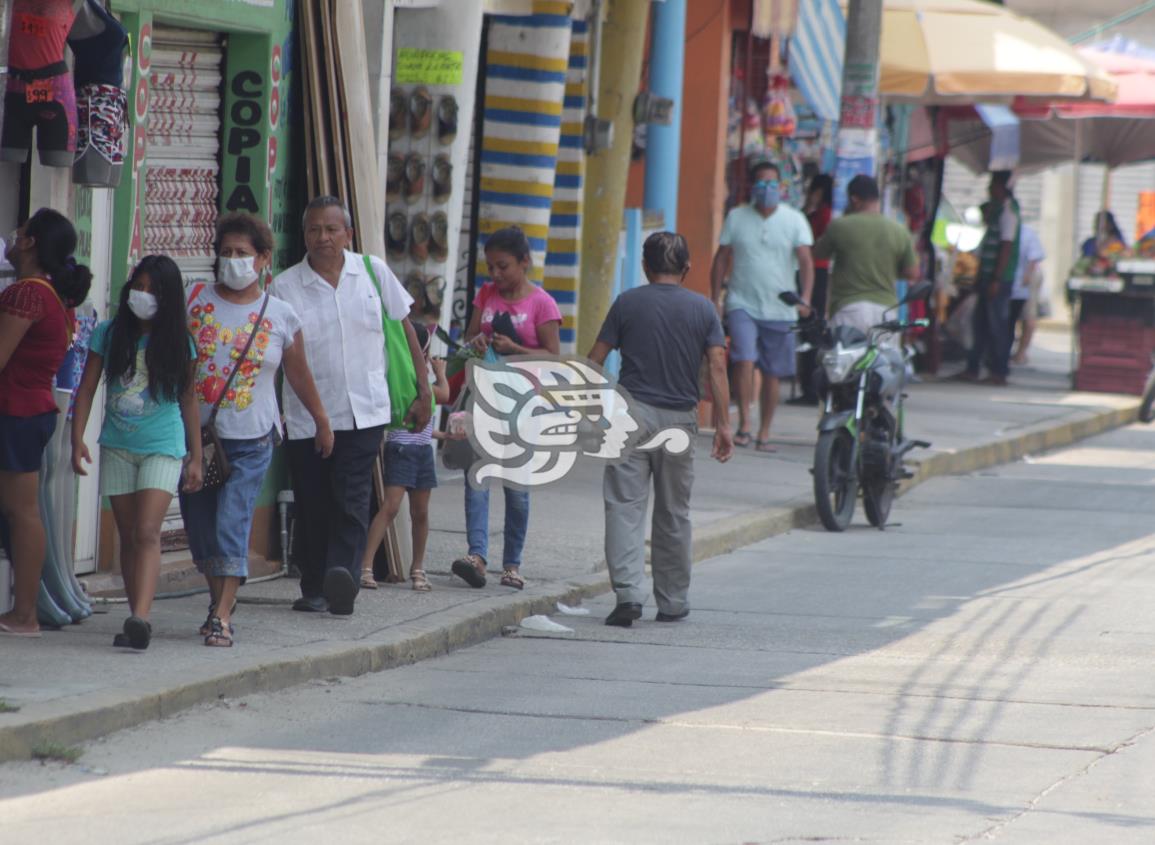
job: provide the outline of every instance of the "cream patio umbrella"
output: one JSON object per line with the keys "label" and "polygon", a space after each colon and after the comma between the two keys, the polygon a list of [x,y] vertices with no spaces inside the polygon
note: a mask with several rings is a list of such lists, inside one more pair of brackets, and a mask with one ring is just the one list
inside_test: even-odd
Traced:
{"label": "cream patio umbrella", "polygon": [[1110,75],[1080,55],[1078,51],[1058,35],[1037,22],[1000,5],[980,0],[885,0],[880,55],[880,95],[888,100],[905,100],[929,103],[965,100],[986,101],[1023,97],[1047,99],[1066,98],[1112,101],[1117,89]]}

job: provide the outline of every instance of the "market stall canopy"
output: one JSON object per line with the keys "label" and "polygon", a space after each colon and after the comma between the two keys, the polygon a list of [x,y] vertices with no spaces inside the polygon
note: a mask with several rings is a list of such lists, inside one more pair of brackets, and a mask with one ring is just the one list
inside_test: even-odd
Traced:
{"label": "market stall canopy", "polygon": [[1113,100],[1116,87],[1109,75],[1083,57],[1060,36],[1030,18],[1024,17],[1002,6],[979,0],[885,0],[881,54],[881,94],[923,100],[936,98],[1045,97]]}
{"label": "market stall canopy", "polygon": [[[1151,52],[1131,42],[1113,41],[1080,50],[1084,57],[1111,73],[1120,85],[1115,103],[1063,102],[1040,107],[1018,102],[1013,110],[1020,118],[1021,157],[1019,167],[1026,172],[1073,161],[1098,162],[1114,167],[1155,158],[1155,58],[1145,58],[1143,54]],[[951,153],[972,170],[980,172],[988,169],[990,158],[990,135],[978,121],[965,120],[952,123],[950,135]]]}
{"label": "market stall canopy", "polygon": [[[1055,32],[1002,6],[980,0],[885,0],[880,60],[880,94],[887,98],[929,103],[948,103],[963,100],[1008,102],[1015,97],[1112,101],[1117,89],[1109,74],[1090,62]],[[815,111],[826,118],[830,101],[837,102],[838,85],[830,91],[831,80],[840,80],[845,38],[845,0],[840,0],[837,20],[831,21],[831,8],[836,0],[816,0],[801,5],[797,33],[791,43],[791,72]]]}
{"label": "market stall canopy", "polygon": [[1145,57],[1137,53],[1118,52],[1109,48],[1114,45],[1125,48],[1132,42],[1109,42],[1108,45],[1083,48],[1080,53],[1103,70],[1109,73],[1119,88],[1113,102],[1065,102],[1042,105],[1016,104],[1016,112],[1023,118],[1055,116],[1069,118],[1109,117],[1114,118],[1155,118],[1155,56]]}

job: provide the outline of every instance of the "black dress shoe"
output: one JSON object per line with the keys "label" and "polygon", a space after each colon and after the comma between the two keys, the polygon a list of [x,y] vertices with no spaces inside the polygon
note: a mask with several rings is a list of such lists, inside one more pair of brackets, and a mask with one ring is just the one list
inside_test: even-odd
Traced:
{"label": "black dress shoe", "polygon": [[617,605],[614,609],[605,619],[605,624],[609,626],[626,627],[631,627],[633,622],[642,617],[642,605],[638,603],[622,603]]}
{"label": "black dress shoe", "polygon": [[327,612],[329,608],[328,603],[322,596],[308,597],[303,596],[295,601],[292,606],[293,611],[320,613]]}
{"label": "black dress shoe", "polygon": [[661,622],[678,622],[687,618],[689,614],[689,608],[677,614],[668,614],[658,610],[654,621]]}
{"label": "black dress shoe", "polygon": [[332,567],[326,572],[323,583],[323,595],[328,604],[329,612],[334,615],[352,615],[354,604],[358,589],[357,583],[350,572],[343,567]]}

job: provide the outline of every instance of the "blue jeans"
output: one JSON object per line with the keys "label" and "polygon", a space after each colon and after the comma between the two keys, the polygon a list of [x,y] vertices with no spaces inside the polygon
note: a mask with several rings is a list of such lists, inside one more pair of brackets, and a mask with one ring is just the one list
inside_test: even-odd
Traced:
{"label": "blue jeans", "polygon": [[[519,568],[527,534],[529,514],[529,492],[504,487],[505,505],[503,568]],[[467,534],[470,554],[478,555],[488,563],[489,519],[489,489],[476,490],[467,482],[465,486],[465,507]]]}
{"label": "blue jeans", "polygon": [[968,355],[967,372],[977,376],[983,363],[987,363],[993,375],[1005,378],[1008,374],[1011,341],[1010,314],[1010,301],[1011,287],[1004,284],[998,296],[992,298],[985,288],[987,283],[981,282],[973,317],[973,343]]}
{"label": "blue jeans", "polygon": [[228,480],[219,488],[180,495],[180,507],[191,552],[198,570],[206,576],[247,578],[248,573],[250,536],[256,501],[273,453],[272,435],[252,439],[221,439],[231,470]]}

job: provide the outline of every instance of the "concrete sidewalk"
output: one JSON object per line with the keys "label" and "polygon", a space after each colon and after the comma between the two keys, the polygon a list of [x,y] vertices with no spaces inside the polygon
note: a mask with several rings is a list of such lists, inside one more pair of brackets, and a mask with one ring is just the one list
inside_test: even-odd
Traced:
{"label": "concrete sidewalk", "polygon": [[[600,468],[586,463],[564,482],[532,494],[530,532],[522,570],[529,583],[523,594],[497,585],[496,576],[484,590],[472,590],[448,574],[450,561],[465,551],[461,476],[444,473],[433,501],[427,569],[435,590],[427,594],[414,593],[405,585],[382,585],[378,591],[362,591],[354,617],[291,613],[296,584],[283,579],[245,586],[236,615],[237,643],[232,650],[203,648],[195,632],[205,617],[206,597],[196,596],[160,601],[152,615],[155,633],[151,649],[139,654],[110,647],[126,613],[123,605],[105,603],[91,620],[33,641],[0,640],[0,699],[19,710],[0,713],[0,760],[25,757],[41,742],[70,744],[168,715],[195,704],[223,697],[277,689],[311,679],[364,673],[419,660],[492,637],[531,613],[551,613],[559,600],[571,603],[608,590],[602,551],[603,523]],[[1038,336],[1034,365],[1015,371],[1010,388],[977,387],[943,380],[911,385],[908,412],[909,435],[933,441],[933,450],[913,457],[918,463],[915,483],[937,475],[971,472],[1065,444],[1134,421],[1138,402],[1133,397],[1069,392],[1066,372],[1069,361],[1066,334],[1045,331]],[[708,460],[709,437],[700,438],[694,499],[695,560],[701,560],[814,521],[810,468],[816,411],[787,405],[775,418],[772,455],[742,450],[725,466]],[[491,509],[491,560],[500,562],[502,502],[495,494]],[[892,513],[893,521],[902,522],[901,500]]]}

